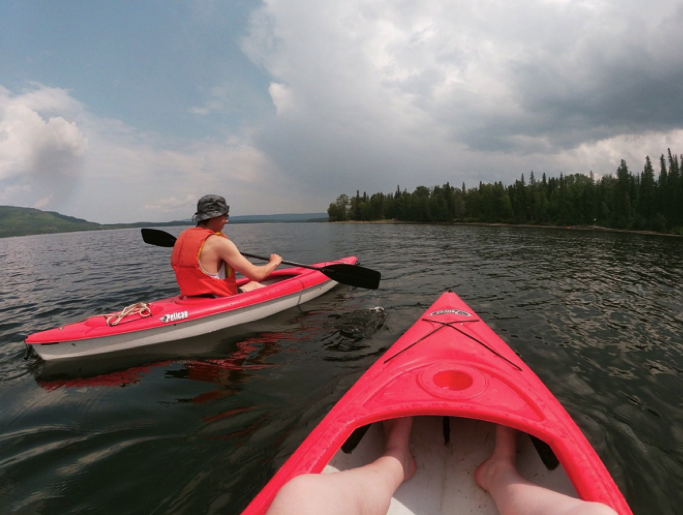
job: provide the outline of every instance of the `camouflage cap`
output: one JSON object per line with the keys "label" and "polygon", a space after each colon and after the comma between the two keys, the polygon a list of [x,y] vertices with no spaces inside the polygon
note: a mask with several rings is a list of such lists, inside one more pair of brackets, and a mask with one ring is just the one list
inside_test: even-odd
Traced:
{"label": "camouflage cap", "polygon": [[226,203],[224,197],[216,195],[205,195],[199,199],[197,206],[197,210],[192,219],[195,223],[228,214],[229,210],[229,207]]}

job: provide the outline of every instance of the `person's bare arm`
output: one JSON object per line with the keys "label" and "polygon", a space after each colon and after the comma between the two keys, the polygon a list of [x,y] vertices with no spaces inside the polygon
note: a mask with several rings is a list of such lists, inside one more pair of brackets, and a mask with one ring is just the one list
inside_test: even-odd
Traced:
{"label": "person's bare arm", "polygon": [[206,241],[202,249],[200,260],[205,269],[209,272],[214,272],[209,268],[217,267],[220,260],[224,261],[234,269],[253,281],[262,281],[280,265],[282,258],[276,254],[271,254],[269,263],[261,266],[254,265],[241,254],[235,244],[228,239],[218,236],[210,236]]}

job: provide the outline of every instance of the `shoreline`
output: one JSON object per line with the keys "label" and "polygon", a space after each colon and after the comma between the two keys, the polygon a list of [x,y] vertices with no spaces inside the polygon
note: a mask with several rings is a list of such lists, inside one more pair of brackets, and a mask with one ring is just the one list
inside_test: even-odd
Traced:
{"label": "shoreline", "polygon": [[621,229],[611,228],[600,226],[579,226],[575,225],[571,226],[543,225],[522,224],[500,223],[472,222],[429,222],[390,220],[361,221],[353,220],[328,222],[326,223],[351,224],[403,224],[426,225],[442,225],[465,226],[479,226],[502,227],[529,228],[584,231],[609,232],[648,235],[674,237],[679,238],[683,237],[682,235],[652,231]]}

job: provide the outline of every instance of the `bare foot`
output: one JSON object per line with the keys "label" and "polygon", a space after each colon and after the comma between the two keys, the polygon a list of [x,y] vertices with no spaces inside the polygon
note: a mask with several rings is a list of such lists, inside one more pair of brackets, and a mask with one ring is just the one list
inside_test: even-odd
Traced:
{"label": "bare foot", "polygon": [[416,470],[416,463],[409,449],[409,441],[412,428],[413,418],[410,417],[385,420],[383,423],[386,439],[386,446],[384,456],[391,456],[399,460],[403,469],[403,481],[408,480],[413,476]]}
{"label": "bare foot", "polygon": [[497,425],[496,430],[496,441],[494,451],[492,455],[477,468],[475,475],[475,479],[478,485],[485,490],[490,491],[492,485],[498,476],[511,472],[516,474],[516,465],[517,439],[519,434],[516,430],[506,426]]}

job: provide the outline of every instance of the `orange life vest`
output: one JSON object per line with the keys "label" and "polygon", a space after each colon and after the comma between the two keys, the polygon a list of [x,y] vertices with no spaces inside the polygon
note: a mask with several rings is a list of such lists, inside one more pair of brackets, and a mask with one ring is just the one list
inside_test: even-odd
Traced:
{"label": "orange life vest", "polygon": [[214,235],[225,237],[222,233],[215,233],[207,228],[195,227],[186,230],[181,233],[174,245],[171,261],[181,293],[187,296],[194,296],[211,294],[219,296],[231,296],[237,293],[235,270],[226,263],[226,279],[216,279],[206,274],[201,268],[199,262],[199,255],[203,245],[208,237]]}

